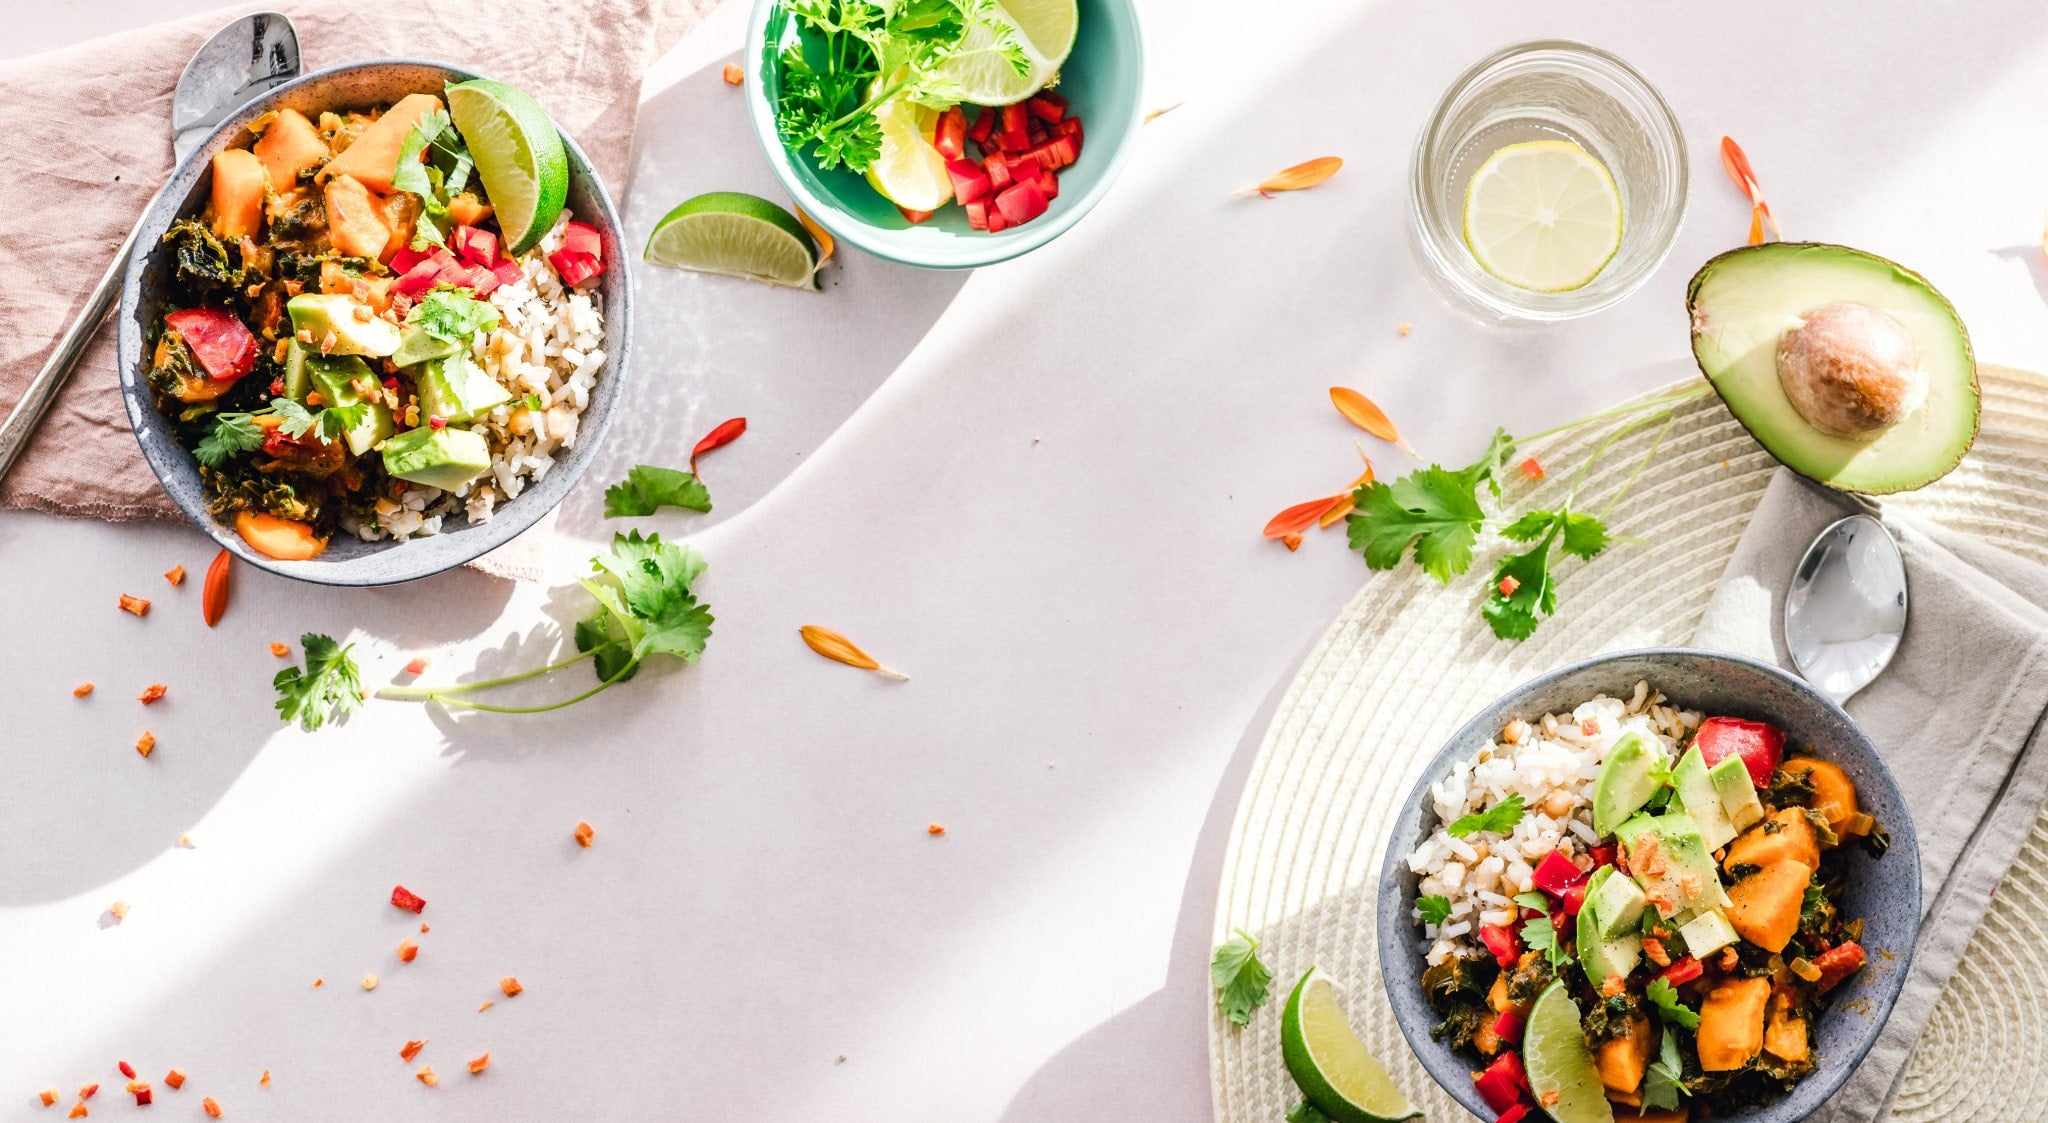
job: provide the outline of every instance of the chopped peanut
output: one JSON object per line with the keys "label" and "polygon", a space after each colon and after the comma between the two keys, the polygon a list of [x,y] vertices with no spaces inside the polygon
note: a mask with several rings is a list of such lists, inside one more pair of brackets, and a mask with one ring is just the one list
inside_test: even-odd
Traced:
{"label": "chopped peanut", "polygon": [[129,612],[138,617],[146,616],[151,603],[148,599],[138,598],[124,593],[119,595],[119,607],[124,611]]}
{"label": "chopped peanut", "polygon": [[213,1097],[203,1097],[201,1104],[202,1108],[209,1117],[216,1118],[221,1118],[223,1113],[221,1107]]}
{"label": "chopped peanut", "polygon": [[523,988],[515,977],[508,976],[501,979],[499,984],[502,992],[506,997],[513,997],[523,992]]}
{"label": "chopped peanut", "polygon": [[581,847],[588,848],[592,846],[594,839],[594,828],[586,821],[579,821],[574,831],[574,837]]}
{"label": "chopped peanut", "polygon": [[92,693],[95,685],[90,681],[85,681],[74,687],[72,691],[74,697],[82,698]]}
{"label": "chopped peanut", "polygon": [[180,1090],[187,1079],[181,1069],[172,1068],[164,1079],[165,1083],[174,1090]]}
{"label": "chopped peanut", "polygon": [[60,1095],[54,1087],[50,1087],[43,1090],[38,1094],[41,1101],[45,1107],[54,1105]]}
{"label": "chopped peanut", "polygon": [[117,924],[123,921],[129,910],[129,904],[123,900],[118,900],[109,907],[109,912]]}
{"label": "chopped peanut", "polygon": [[269,642],[269,649],[273,656],[280,658],[288,658],[291,654],[291,648],[288,644],[275,641]]}
{"label": "chopped peanut", "polygon": [[136,742],[135,751],[145,759],[149,757],[156,744],[156,740],[152,732],[145,730]]}
{"label": "chopped peanut", "polygon": [[726,64],[722,70],[722,78],[729,85],[738,86],[744,83],[744,70],[736,64]]}
{"label": "chopped peanut", "polygon": [[1403,322],[1397,325],[1398,334],[1402,337],[1406,337],[1410,335],[1413,329],[1413,323]]}
{"label": "chopped peanut", "polygon": [[168,689],[165,684],[158,683],[149,685],[137,698],[144,705],[151,705],[165,697]]}
{"label": "chopped peanut", "polygon": [[430,1064],[420,1068],[416,1073],[416,1078],[422,1083],[430,1087],[438,1085],[438,1078]]}
{"label": "chopped peanut", "polygon": [[374,990],[378,984],[377,976],[373,973],[366,973],[363,977],[361,983],[361,987],[366,991]]}
{"label": "chopped peanut", "polygon": [[164,574],[167,581],[173,586],[181,585],[185,577],[185,568],[180,564],[175,566]]}
{"label": "chopped peanut", "polygon": [[411,962],[415,959],[418,952],[418,945],[409,939],[400,940],[397,953],[400,962]]}
{"label": "chopped peanut", "polygon": [[487,1052],[469,1061],[468,1068],[472,1074],[481,1074],[486,1068],[489,1061],[489,1054]]}
{"label": "chopped peanut", "polygon": [[189,849],[196,849],[196,845],[190,837],[186,834],[181,834],[178,839],[178,844],[180,848]]}
{"label": "chopped peanut", "polygon": [[426,1039],[409,1039],[402,1047],[399,1054],[402,1060],[408,1063],[415,1058],[427,1043]]}

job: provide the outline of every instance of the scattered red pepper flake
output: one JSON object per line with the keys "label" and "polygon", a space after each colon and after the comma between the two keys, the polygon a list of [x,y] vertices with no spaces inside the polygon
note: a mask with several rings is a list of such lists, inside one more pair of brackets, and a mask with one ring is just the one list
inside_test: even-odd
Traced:
{"label": "scattered red pepper flake", "polygon": [[413,893],[400,884],[395,886],[392,892],[390,900],[395,907],[408,910],[417,914],[423,911],[426,903],[425,899]]}
{"label": "scattered red pepper flake", "polygon": [[422,673],[428,668],[430,661],[427,656],[415,656],[404,665],[404,673],[416,676]]}
{"label": "scattered red pepper flake", "polygon": [[124,611],[129,612],[138,617],[146,616],[151,604],[149,600],[135,597],[124,593],[119,595],[119,607]]}
{"label": "scattered red pepper flake", "polygon": [[515,977],[507,976],[500,980],[500,989],[507,998],[516,996],[523,992],[523,988]]}
{"label": "scattered red pepper flake", "polygon": [[1298,551],[1303,539],[1302,533],[1295,533],[1284,536],[1281,540],[1282,542],[1290,552]]}
{"label": "scattered red pepper flake", "polygon": [[427,1043],[427,1039],[408,1039],[402,1047],[399,1054],[402,1060],[409,1063],[417,1056]]}
{"label": "scattered red pepper flake", "polygon": [[264,1069],[259,1080],[259,1085],[267,1088],[271,1082],[271,1075],[269,1069]]}
{"label": "scattered red pepper flake", "polygon": [[479,1013],[483,1012],[491,1007],[495,1004],[493,1000],[486,1000],[476,1009]]}
{"label": "scattered red pepper flake", "polygon": [[480,1074],[484,1072],[489,1062],[489,1053],[487,1052],[469,1061],[468,1066],[469,1073]]}
{"label": "scattered red pepper flake", "polygon": [[153,1092],[150,1083],[137,1080],[132,1080],[127,1083],[126,1088],[134,1097],[137,1106],[147,1106],[153,1102]]}
{"label": "scattered red pepper flake", "polygon": [[373,973],[365,973],[362,979],[361,984],[362,989],[366,991],[372,991],[378,986],[378,977]]}
{"label": "scattered red pepper flake", "polygon": [[421,923],[419,930],[422,933],[428,933],[430,929],[429,925],[425,923]]}
{"label": "scattered red pepper flake", "polygon": [[288,644],[275,641],[269,642],[269,649],[273,656],[280,658],[288,658],[291,654],[291,648]]}
{"label": "scattered red pepper flake", "polygon": [[165,697],[168,689],[165,684],[158,683],[149,685],[137,698],[144,705],[151,705]]}
{"label": "scattered red pepper flake", "polygon": [[221,1107],[213,1097],[208,1096],[202,1099],[201,1106],[208,1116],[214,1118],[221,1118],[223,1114]]}
{"label": "scattered red pepper flake", "polygon": [[75,1103],[69,1112],[67,1118],[75,1119],[89,1116],[89,1110],[83,1099]]}
{"label": "scattered red pepper flake", "polygon": [[[117,924],[124,921],[130,907],[125,900],[118,900],[109,907],[109,913]],[[131,1077],[134,1075],[134,1071],[126,1062],[122,1062],[120,1067],[124,1074]]]}
{"label": "scattered red pepper flake", "polygon": [[126,1077],[132,1079],[136,1077],[136,1071],[126,1060],[118,1062],[117,1066],[118,1070]]}
{"label": "scattered red pepper flake", "polygon": [[54,1105],[59,1097],[59,1092],[53,1087],[45,1089],[38,1093],[40,1100],[45,1107]]}
{"label": "scattered red pepper flake", "polygon": [[401,962],[412,962],[416,957],[419,949],[417,944],[410,939],[400,940],[397,951],[398,957]]}
{"label": "scattered red pepper flake", "polygon": [[90,681],[84,681],[73,688],[72,693],[75,697],[82,698],[92,693],[94,689],[94,683]]}
{"label": "scattered red pepper flake", "polygon": [[943,836],[946,832],[946,828],[938,823],[934,822],[929,824],[927,831],[929,835],[936,836]]}
{"label": "scattered red pepper flake", "polygon": [[594,839],[594,828],[586,821],[579,821],[574,830],[574,838],[582,848],[588,848],[592,846]]}
{"label": "scattered red pepper flake", "polygon": [[1544,479],[1546,475],[1544,467],[1536,457],[1530,456],[1519,465],[1521,471],[1527,479],[1534,481]]}
{"label": "scattered red pepper flake", "polygon": [[229,596],[233,556],[229,550],[223,548],[209,565],[202,591],[202,617],[208,628],[214,627],[224,615]]}
{"label": "scattered red pepper flake", "polygon": [[723,422],[716,426],[693,447],[690,458],[690,466],[693,474],[697,472],[697,459],[701,455],[730,443],[746,432],[747,422],[746,417],[736,417]]}
{"label": "scattered red pepper flake", "polygon": [[99,1084],[95,1082],[82,1085],[78,1094],[80,1099],[88,1099],[95,1095],[99,1089]]}
{"label": "scattered red pepper flake", "polygon": [[321,988],[324,984],[324,977],[316,977],[312,985],[313,989]]}
{"label": "scattered red pepper flake", "polygon": [[1499,594],[1503,597],[1512,597],[1520,586],[1520,582],[1513,575],[1503,576],[1497,587]]}
{"label": "scattered red pepper flake", "polygon": [[736,64],[726,64],[722,70],[722,78],[729,85],[738,86],[744,83],[744,70]]}
{"label": "scattered red pepper flake", "polygon": [[420,1082],[430,1087],[436,1086],[438,1082],[438,1077],[430,1064],[420,1068],[415,1075]]}
{"label": "scattered red pepper flake", "polygon": [[182,564],[178,564],[164,574],[167,581],[174,587],[182,585],[186,572]]}
{"label": "scattered red pepper flake", "polygon": [[134,749],[145,759],[150,756],[156,744],[156,740],[152,732],[145,730],[138,739]]}
{"label": "scattered red pepper flake", "polygon": [[174,1090],[180,1090],[186,1081],[186,1075],[179,1069],[174,1067],[169,1071],[164,1079],[164,1083]]}

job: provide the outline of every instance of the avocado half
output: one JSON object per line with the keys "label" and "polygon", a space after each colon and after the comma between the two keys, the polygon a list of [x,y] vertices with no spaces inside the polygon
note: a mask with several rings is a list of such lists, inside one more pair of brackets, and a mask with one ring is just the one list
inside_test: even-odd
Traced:
{"label": "avocado half", "polygon": [[[1692,278],[1687,293],[1692,349],[1701,372],[1752,436],[1787,467],[1821,484],[1844,491],[1880,494],[1911,490],[1931,483],[1952,471],[1975,441],[1981,404],[1974,354],[1965,328],[1952,305],[1922,276],[1876,255],[1833,244],[1778,242],[1735,249],[1708,260]],[[1853,440],[1823,432],[1795,410],[1779,378],[1777,356],[1780,339],[1810,311],[1838,301],[1860,304],[1883,311],[1904,327],[1916,345],[1928,383],[1925,402],[1873,439]]]}

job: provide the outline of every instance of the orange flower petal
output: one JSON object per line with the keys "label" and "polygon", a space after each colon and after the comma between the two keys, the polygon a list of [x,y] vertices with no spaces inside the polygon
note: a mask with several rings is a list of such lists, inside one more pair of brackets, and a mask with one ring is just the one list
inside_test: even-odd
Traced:
{"label": "orange flower petal", "polygon": [[1314,187],[1330,179],[1343,165],[1342,158],[1332,156],[1316,158],[1288,168],[1251,187],[1243,188],[1231,194],[1239,196],[1257,193],[1264,196],[1279,192],[1303,190]]}
{"label": "orange flower petal", "polygon": [[1328,496],[1290,506],[1272,518],[1262,532],[1263,537],[1281,539],[1300,532],[1315,524],[1319,517],[1334,503],[1349,496]]}
{"label": "orange flower petal", "polygon": [[1381,408],[1358,391],[1345,387],[1332,387],[1329,392],[1334,405],[1346,419],[1376,437],[1394,444],[1410,455],[1421,459]]}
{"label": "orange flower petal", "polygon": [[818,255],[814,270],[821,268],[831,257],[836,247],[836,242],[833,236],[799,207],[794,210],[801,225],[810,233],[817,244]]}
{"label": "orange flower petal", "polygon": [[830,629],[814,625],[805,625],[800,628],[800,636],[813,651],[826,658],[845,665],[882,674],[904,682],[909,676],[885,667],[843,635]]}

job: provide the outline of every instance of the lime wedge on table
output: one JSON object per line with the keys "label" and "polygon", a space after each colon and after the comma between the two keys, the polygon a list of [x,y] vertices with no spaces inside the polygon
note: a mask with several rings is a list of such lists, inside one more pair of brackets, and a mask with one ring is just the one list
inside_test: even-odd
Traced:
{"label": "lime wedge on table", "polygon": [[507,253],[516,255],[532,249],[553,227],[566,201],[568,178],[567,157],[560,135],[550,117],[531,97],[516,89],[488,79],[476,79],[447,87],[449,111],[454,124],[469,149],[504,236]]}
{"label": "lime wedge on table", "polygon": [[[1559,1123],[1614,1123],[1614,1115],[1582,1032],[1579,1010],[1561,981],[1553,983],[1540,994],[1532,1008],[1525,1028],[1524,1061],[1531,1090],[1550,1116]],[[1554,1103],[1545,1100],[1553,1091],[1558,1095]]]}
{"label": "lime wedge on table", "polygon": [[1491,275],[1517,288],[1541,292],[1563,292],[1577,289],[1592,281],[1618,251],[1623,231],[1623,208],[1616,184],[1607,167],[1580,146],[1564,140],[1544,140],[1504,146],[1486,159],[1468,185],[1463,216],[1464,238],[1476,261]]}
{"label": "lime wedge on table", "polygon": [[651,235],[643,257],[650,263],[738,277],[793,287],[809,287],[815,267],[815,243],[796,217],[770,200],[739,192],[712,192],[684,201],[660,220]]}
{"label": "lime wedge on table", "polygon": [[[1078,26],[1077,0],[998,0],[992,21],[979,21],[969,29],[959,51],[945,66],[943,73],[960,83],[968,103],[997,107],[1018,102],[1043,89],[1054,77],[1072,49]],[[1021,75],[995,46],[1002,28],[1006,28],[1022,50],[1029,66]]]}
{"label": "lime wedge on table", "polygon": [[936,110],[897,98],[880,103],[873,112],[883,134],[878,157],[867,168],[866,179],[879,194],[900,207],[920,211],[936,211],[952,201],[955,195],[944,157],[932,144],[939,114]]}
{"label": "lime wedge on table", "polygon": [[1287,1000],[1282,1019],[1282,1050],[1285,1063],[1309,1103],[1338,1123],[1386,1123],[1420,1117],[1421,1112],[1412,1106],[1352,1030],[1337,999],[1336,988],[1313,967],[1299,981]]}

